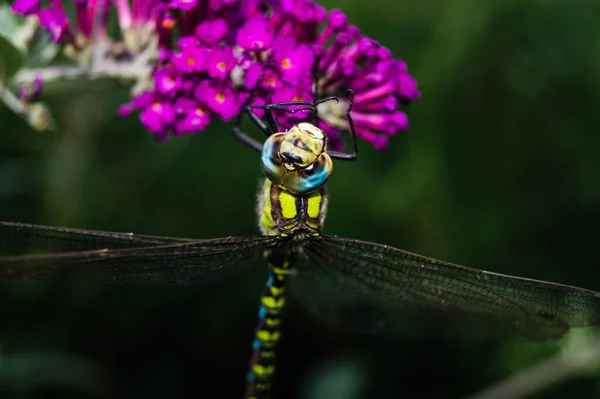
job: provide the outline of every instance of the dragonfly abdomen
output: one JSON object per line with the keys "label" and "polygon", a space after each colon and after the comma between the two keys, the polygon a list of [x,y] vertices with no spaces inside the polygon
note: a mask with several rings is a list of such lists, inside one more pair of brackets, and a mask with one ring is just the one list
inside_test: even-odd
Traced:
{"label": "dragonfly abdomen", "polygon": [[281,335],[281,313],[285,303],[285,280],[290,268],[290,252],[282,251],[276,249],[264,252],[270,270],[268,279],[261,297],[258,315],[259,317],[255,331],[255,336],[252,346],[252,355],[250,360],[245,399],[266,399],[271,387],[272,381],[275,371],[276,348]]}

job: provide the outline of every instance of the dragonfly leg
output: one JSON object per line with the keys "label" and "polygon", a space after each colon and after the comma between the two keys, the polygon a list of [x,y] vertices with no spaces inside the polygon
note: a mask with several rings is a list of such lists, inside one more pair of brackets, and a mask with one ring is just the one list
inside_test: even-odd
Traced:
{"label": "dragonfly leg", "polygon": [[264,66],[261,71],[260,76],[255,86],[253,87],[249,96],[243,107],[243,112],[240,112],[234,121],[233,132],[234,136],[239,140],[257,151],[262,152],[263,144],[249,136],[247,133],[243,132],[240,126],[244,113],[248,115],[254,124],[258,126],[268,137],[277,131],[277,127],[273,118],[269,113],[268,127],[264,122],[252,109],[257,108],[260,106],[250,105],[250,103],[254,98],[254,94],[262,79],[264,72]]}
{"label": "dragonfly leg", "polygon": [[[356,134],[353,121],[350,113],[353,105],[354,95],[353,90],[348,90],[349,96],[349,105],[345,114],[348,121],[349,129],[350,129],[352,145],[353,149],[352,153],[347,153],[335,151],[329,151],[328,153],[332,158],[346,160],[356,160],[358,151],[358,147]],[[322,102],[323,100],[319,101]]]}
{"label": "dragonfly leg", "polygon": [[[240,126],[243,113],[241,113],[236,119],[234,123],[233,129],[233,133],[236,138],[242,142],[246,144],[257,151],[262,152],[263,144],[251,137],[246,133],[241,130]],[[246,107],[246,112],[250,117],[253,122],[269,135],[270,135],[268,128],[260,118],[254,112],[250,110],[250,107]]]}
{"label": "dragonfly leg", "polygon": [[[262,151],[263,144],[254,139],[240,129],[240,124],[245,112],[255,125],[268,136],[280,131],[273,115],[273,110],[278,110],[293,114],[300,111],[312,111],[316,113],[316,105],[334,99],[337,101],[337,97],[329,97],[315,103],[298,101],[286,102],[282,102],[264,105],[248,105],[244,108],[244,112],[239,114],[234,122],[233,131],[235,137],[252,148],[258,151]],[[267,124],[257,115],[254,109],[263,109],[267,120]],[[299,106],[302,108],[293,109],[285,108],[292,106]]]}
{"label": "dragonfly leg", "polygon": [[[255,125],[268,136],[280,131],[273,115],[273,110],[282,111],[291,114],[303,111],[313,111],[317,118],[315,122],[318,122],[318,105],[328,101],[334,100],[339,103],[338,97],[332,96],[313,102],[297,101],[281,102],[263,105],[248,105],[244,108],[244,112],[239,114],[234,123],[233,132],[236,138],[258,151],[262,151],[263,144],[249,136],[248,134],[242,131],[240,127],[243,114],[246,113]],[[345,114],[348,121],[353,149],[352,153],[347,153],[335,151],[328,152],[332,158],[348,160],[355,160],[357,157],[357,139],[353,121],[350,114],[353,104],[354,92],[349,89],[349,105]],[[260,109],[265,111],[266,122],[253,110]],[[299,107],[292,109],[288,107]]]}

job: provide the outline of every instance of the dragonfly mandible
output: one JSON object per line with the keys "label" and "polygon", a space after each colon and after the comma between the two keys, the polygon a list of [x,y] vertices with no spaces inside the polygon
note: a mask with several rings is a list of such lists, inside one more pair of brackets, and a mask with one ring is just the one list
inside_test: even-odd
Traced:
{"label": "dragonfly mandible", "polygon": [[[8,222],[0,222],[0,240],[6,244],[27,244],[37,249],[53,252],[0,257],[0,280],[34,280],[58,282],[113,284],[194,283],[264,257],[270,273],[261,297],[244,398],[262,399],[268,397],[275,372],[276,347],[281,334],[281,316],[288,288],[314,312],[333,323],[344,325],[353,322],[345,315],[358,310],[371,313],[367,319],[375,321],[382,332],[392,331],[397,317],[408,304],[487,315],[527,325],[548,327],[564,330],[573,327],[600,325],[600,293],[576,287],[478,270],[425,257],[382,244],[321,234],[327,203],[326,182],[332,171],[333,159],[355,160],[357,155],[357,141],[351,117],[352,97],[350,93],[346,115],[352,141],[352,153],[329,151],[326,134],[313,123],[302,122],[281,133],[273,115],[276,110],[292,114],[302,111],[316,112],[320,103],[339,100],[333,97],[313,102],[292,102],[246,107],[246,114],[268,137],[262,144],[240,130],[239,118],[234,127],[234,136],[261,153],[261,165],[265,178],[259,194],[258,215],[262,235],[199,240],[57,227]],[[254,112],[258,107],[264,111],[266,123]]]}

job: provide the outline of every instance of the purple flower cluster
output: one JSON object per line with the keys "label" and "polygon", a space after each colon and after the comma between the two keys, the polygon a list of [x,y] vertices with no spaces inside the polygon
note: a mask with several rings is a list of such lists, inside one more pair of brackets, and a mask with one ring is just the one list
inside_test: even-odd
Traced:
{"label": "purple flower cluster", "polygon": [[36,15],[39,20],[40,26],[44,27],[51,35],[53,42],[57,43],[60,42],[71,45],[76,49],[80,49],[81,41],[92,38],[92,34],[96,37],[105,36],[110,2],[102,0],[74,0],[76,12],[76,26],[71,26],[64,6],[60,0],[53,0],[48,7],[43,8],[41,4],[41,0],[16,0],[12,6],[12,10],[16,13],[27,15]]}
{"label": "purple flower cluster", "polygon": [[[78,31],[84,35],[92,33],[90,24],[108,15],[107,4],[115,4],[122,32],[132,25],[150,26],[157,37],[158,49],[152,75],[153,87],[120,108],[121,116],[137,110],[143,124],[159,139],[202,131],[214,116],[226,121],[238,115],[246,104],[263,104],[288,101],[312,101],[317,97],[338,96],[341,101],[324,103],[319,106],[320,127],[327,132],[333,147],[341,147],[340,130],[349,130],[345,115],[348,105],[348,89],[355,92],[352,115],[358,136],[370,142],[377,150],[386,147],[389,136],[407,128],[407,116],[397,108],[419,97],[416,82],[408,73],[405,62],[393,58],[389,50],[361,33],[340,10],[327,11],[310,0],[199,0],[133,1],[133,9],[127,0],[76,0]],[[50,8],[41,11],[38,0],[17,0],[13,6],[14,11],[27,14],[37,13],[42,21],[42,15],[52,14],[55,18],[45,17],[43,25],[51,31],[54,40],[70,40],[77,37],[69,26],[60,0],[54,0]],[[283,128],[306,116],[298,114],[281,114],[277,116]],[[94,10],[100,13],[100,18],[90,16]]]}

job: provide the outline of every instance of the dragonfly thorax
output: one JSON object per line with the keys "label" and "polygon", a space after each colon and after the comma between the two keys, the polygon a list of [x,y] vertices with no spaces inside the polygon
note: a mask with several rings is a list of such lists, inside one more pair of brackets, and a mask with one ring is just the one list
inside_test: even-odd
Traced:
{"label": "dragonfly thorax", "polygon": [[289,237],[300,239],[306,236],[318,236],[323,224],[326,212],[327,204],[326,187],[323,185],[307,194],[295,194],[275,184],[266,177],[264,184],[259,193],[257,211],[259,219],[259,228],[264,235],[276,235],[282,237]]}
{"label": "dragonfly thorax", "polygon": [[309,123],[300,123],[287,131],[273,134],[264,142],[261,159],[261,167],[267,179],[284,189],[295,194],[307,194],[317,189],[325,184],[332,172],[333,166],[331,158],[325,150],[327,143],[326,134],[319,128]]}

